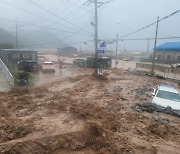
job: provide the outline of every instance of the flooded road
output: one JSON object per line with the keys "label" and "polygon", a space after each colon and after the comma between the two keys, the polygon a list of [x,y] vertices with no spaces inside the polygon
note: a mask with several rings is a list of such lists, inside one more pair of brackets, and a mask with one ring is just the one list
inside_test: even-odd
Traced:
{"label": "flooded road", "polygon": [[[45,83],[51,82],[52,80],[56,80],[60,78],[69,77],[73,76],[75,74],[71,74],[73,73],[66,71],[68,70],[63,70],[63,72],[60,72],[57,65],[56,73],[54,74],[44,74],[40,72],[40,73],[34,75],[35,79],[36,77],[35,82],[37,85],[41,85]],[[118,64],[117,65],[117,69],[124,70],[130,69],[133,70],[138,69],[136,70],[148,71],[152,71],[149,69],[137,67],[139,68],[136,68],[136,61],[129,61],[117,60]],[[155,72],[156,74],[164,76],[168,78],[175,79],[180,79],[180,74],[176,74],[172,73],[164,74],[165,73],[157,70],[155,70]],[[58,56],[55,54],[45,54],[44,56],[50,61],[52,61],[56,63],[58,62]],[[76,58],[62,57],[60,56],[59,58],[64,61],[65,64],[71,64],[73,63],[73,59],[75,59]],[[115,64],[116,60],[114,59],[112,59],[112,64],[111,68],[115,68]]]}
{"label": "flooded road", "polygon": [[33,73],[31,76],[31,82],[34,83],[35,86],[39,86],[48,84],[56,81],[60,79],[63,79],[69,77],[74,77],[77,75],[74,73],[67,70],[69,69],[65,69],[69,67],[68,66],[64,66],[62,70],[59,69],[58,64],[55,69],[55,73],[43,73],[42,71],[36,72],[38,73]]}

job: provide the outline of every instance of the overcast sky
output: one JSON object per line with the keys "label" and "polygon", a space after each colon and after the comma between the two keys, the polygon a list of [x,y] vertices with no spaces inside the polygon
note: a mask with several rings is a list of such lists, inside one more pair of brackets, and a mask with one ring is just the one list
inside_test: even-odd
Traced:
{"label": "overcast sky", "polygon": [[[16,20],[21,22],[18,23],[19,27],[19,33],[25,33],[30,30],[34,31],[41,32],[53,33],[58,34],[59,38],[68,44],[81,43],[74,46],[79,48],[80,46],[84,49],[93,48],[93,43],[87,42],[93,40],[94,31],[93,26],[89,23],[94,21],[94,4],[88,5],[87,4],[83,5],[87,0],[18,0],[0,0],[0,27],[5,28],[8,30],[14,31],[15,27],[15,23],[4,20],[5,19]],[[99,32],[99,39],[115,39],[118,33],[120,38],[119,46],[119,50],[124,50],[124,49],[136,51],[140,50],[142,51],[146,51],[147,45],[147,41],[120,41],[123,39],[151,38],[155,37],[155,25],[147,29],[133,35],[123,38],[121,36],[125,35],[145,26],[157,20],[157,16],[162,18],[180,9],[180,0],[113,0],[111,3],[105,4],[98,8]],[[179,13],[159,23],[159,28],[158,37],[170,37],[175,36],[180,37],[180,13]],[[172,39],[170,40],[158,40],[158,44],[160,44],[169,41],[180,41],[180,39]],[[154,40],[150,40],[150,50],[153,50]],[[113,45],[107,45],[108,49],[115,50],[115,44]],[[106,2],[110,0],[98,0],[101,2]],[[31,1],[39,5],[36,6],[30,2]],[[84,42],[87,41],[86,44],[79,42]],[[37,26],[29,25],[33,24]],[[42,38],[42,40],[46,38]]]}

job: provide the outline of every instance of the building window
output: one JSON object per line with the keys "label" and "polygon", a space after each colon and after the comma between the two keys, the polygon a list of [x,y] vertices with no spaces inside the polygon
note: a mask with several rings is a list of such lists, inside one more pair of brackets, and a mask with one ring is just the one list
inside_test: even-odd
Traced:
{"label": "building window", "polygon": [[161,60],[161,55],[158,55],[158,60]]}
{"label": "building window", "polygon": [[169,54],[167,57],[168,62],[169,61],[171,60],[171,56]]}
{"label": "building window", "polygon": [[29,58],[29,53],[23,53],[23,58],[27,58],[25,59]]}
{"label": "building window", "polygon": [[178,56],[178,61],[180,61],[180,56]]}
{"label": "building window", "polygon": [[13,53],[13,58],[15,59],[19,58],[19,53]]}

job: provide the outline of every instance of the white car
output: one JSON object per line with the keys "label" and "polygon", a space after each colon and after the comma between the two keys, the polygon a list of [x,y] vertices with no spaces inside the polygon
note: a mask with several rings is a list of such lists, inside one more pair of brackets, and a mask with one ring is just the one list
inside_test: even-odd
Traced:
{"label": "white car", "polygon": [[153,93],[152,94],[153,98],[152,103],[153,103],[159,106],[164,108],[169,107],[171,107],[173,110],[180,111],[180,94],[178,90],[177,88],[176,90],[176,87],[166,84],[161,84],[159,85],[155,88]]}
{"label": "white car", "polygon": [[54,66],[53,62],[47,61],[49,62],[44,62],[42,66],[42,70],[45,74],[46,73],[50,72],[51,74],[51,72],[54,73],[55,73],[55,64]]}

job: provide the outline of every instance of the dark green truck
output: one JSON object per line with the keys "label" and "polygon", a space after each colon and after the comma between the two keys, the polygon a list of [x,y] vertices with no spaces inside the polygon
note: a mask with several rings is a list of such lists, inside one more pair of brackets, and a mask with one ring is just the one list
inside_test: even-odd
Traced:
{"label": "dark green truck", "polygon": [[[89,57],[87,58],[77,58],[73,60],[73,65],[80,67],[84,67],[93,68],[95,67],[95,58]],[[107,68],[111,67],[112,63],[112,59],[105,57],[101,57],[103,58],[98,58],[98,68]]]}

